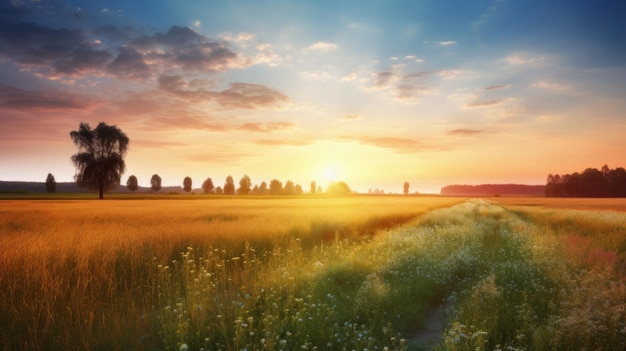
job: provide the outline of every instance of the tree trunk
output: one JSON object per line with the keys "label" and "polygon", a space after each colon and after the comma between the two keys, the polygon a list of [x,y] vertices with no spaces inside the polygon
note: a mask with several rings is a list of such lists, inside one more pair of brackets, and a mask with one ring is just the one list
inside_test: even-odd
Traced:
{"label": "tree trunk", "polygon": [[104,185],[105,184],[101,183],[99,185],[99,199],[103,199],[104,189]]}

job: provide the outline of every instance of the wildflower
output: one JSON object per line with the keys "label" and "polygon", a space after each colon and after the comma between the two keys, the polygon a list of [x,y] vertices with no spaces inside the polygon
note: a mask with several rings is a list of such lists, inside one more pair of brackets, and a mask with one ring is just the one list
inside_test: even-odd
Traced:
{"label": "wildflower", "polygon": [[184,343],[180,346],[179,351],[189,351],[189,346],[185,343]]}

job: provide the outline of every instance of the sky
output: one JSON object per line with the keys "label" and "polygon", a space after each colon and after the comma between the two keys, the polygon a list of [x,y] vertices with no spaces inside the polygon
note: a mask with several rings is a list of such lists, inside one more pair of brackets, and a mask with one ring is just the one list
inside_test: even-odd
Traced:
{"label": "sky", "polygon": [[324,187],[331,181],[345,181],[354,191],[382,190],[401,193],[404,181],[410,182],[410,192],[437,193],[444,185],[496,183],[544,184],[548,173],[572,173],[590,167],[626,167],[626,2],[619,0],[410,0],[307,1],[269,0],[100,1],[0,0],[0,180],[44,181],[51,172],[58,182],[72,181],[76,170],[69,159],[77,150],[68,134],[82,123],[117,125],[130,139],[123,184],[131,174],[137,176],[140,186],[149,186],[151,175],[160,174],[164,186],[182,185],[183,178],[190,175],[196,188],[209,176],[220,186],[229,174],[237,181],[246,173],[255,185],[275,179],[290,180],[308,190],[311,180]]}

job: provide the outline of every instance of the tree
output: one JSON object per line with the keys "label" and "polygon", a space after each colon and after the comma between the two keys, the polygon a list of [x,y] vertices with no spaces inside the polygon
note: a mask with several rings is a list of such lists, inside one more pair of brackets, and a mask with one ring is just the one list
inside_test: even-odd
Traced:
{"label": "tree", "polygon": [[55,193],[56,191],[56,184],[55,177],[50,173],[48,173],[45,183],[46,189],[48,193]]}
{"label": "tree", "polygon": [[99,190],[99,198],[103,199],[104,192],[116,188],[120,183],[121,176],[124,172],[126,167],[124,159],[128,148],[129,138],[116,126],[110,126],[101,121],[95,129],[91,129],[88,123],[81,122],[78,130],[70,132],[70,136],[80,151],[71,157],[72,161],[77,169],[75,179],[78,185],[81,186]]}
{"label": "tree", "polygon": [[240,185],[237,191],[240,194],[246,195],[250,193],[251,187],[251,180],[249,176],[245,175],[240,179],[239,183]]}
{"label": "tree", "polygon": [[158,192],[161,188],[161,178],[158,174],[154,174],[151,179],[151,187],[154,192]]}
{"label": "tree", "polygon": [[138,180],[136,176],[135,175],[131,175],[128,179],[126,184],[128,189],[132,192],[136,191],[138,188]]}
{"label": "tree", "polygon": [[277,195],[281,193],[282,193],[283,189],[282,184],[283,183],[276,179],[274,179],[270,181],[269,192],[272,195]]}
{"label": "tree", "polygon": [[203,182],[202,187],[204,192],[206,193],[210,193],[213,191],[214,187],[214,185],[212,179],[209,177]]}
{"label": "tree", "polygon": [[295,187],[294,183],[290,180],[288,180],[285,184],[283,191],[284,193],[288,195],[292,195],[295,194]]}
{"label": "tree", "polygon": [[335,195],[347,195],[352,193],[352,192],[349,187],[345,182],[341,181],[339,182],[331,182],[326,190],[327,195],[328,194]]}
{"label": "tree", "polygon": [[229,195],[233,195],[235,192],[235,186],[233,178],[229,175],[230,176],[227,176],[223,191],[224,191],[224,194]]}
{"label": "tree", "polygon": [[310,192],[311,194],[315,194],[316,192],[317,186],[315,181],[312,181],[310,184]]}
{"label": "tree", "polygon": [[189,176],[185,177],[183,183],[183,187],[184,191],[189,192],[192,190],[192,180]]}
{"label": "tree", "polygon": [[405,180],[403,188],[403,192],[406,196],[409,192],[409,186],[410,186],[408,182],[406,181]]}
{"label": "tree", "polygon": [[223,194],[223,189],[219,186],[215,189],[216,193],[217,194]]}
{"label": "tree", "polygon": [[269,192],[269,188],[268,190],[267,184],[264,180],[263,182],[261,182],[259,189],[259,194],[263,195],[267,195]]}
{"label": "tree", "polygon": [[295,189],[295,194],[300,195],[304,193],[302,186],[300,184],[296,184]]}

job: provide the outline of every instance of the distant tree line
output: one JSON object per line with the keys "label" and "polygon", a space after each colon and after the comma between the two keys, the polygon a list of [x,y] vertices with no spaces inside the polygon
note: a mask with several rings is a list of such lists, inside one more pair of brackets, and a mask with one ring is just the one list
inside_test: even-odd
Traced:
{"label": "distant tree line", "polygon": [[479,185],[449,185],[442,188],[440,192],[441,195],[460,196],[480,196],[503,195],[516,195],[539,196],[544,195],[545,189],[543,185],[504,184],[503,184],[483,184]]}
{"label": "distant tree line", "polygon": [[581,173],[577,172],[570,174],[558,175],[548,174],[545,195],[552,197],[626,197],[626,170],[621,167],[611,169],[605,164],[600,170],[593,168],[587,168]]}
{"label": "distant tree line", "polygon": [[[208,194],[241,195],[299,195],[304,194],[304,188],[299,184],[295,184],[292,180],[288,180],[283,184],[279,179],[273,179],[268,183],[264,181],[257,185],[252,185],[251,179],[248,175],[244,175],[239,181],[239,185],[237,188],[233,177],[230,175],[226,177],[224,185],[216,187],[211,177],[204,180],[201,187],[204,193]],[[315,181],[311,181],[309,190],[310,194],[320,194],[343,195],[350,194],[353,192],[345,182],[331,182],[325,192],[322,187],[317,185]],[[154,174],[150,180],[152,192],[158,192],[161,188],[161,178],[158,174]],[[138,181],[135,175],[131,175],[127,181],[127,187],[132,193],[138,189]],[[186,176],[183,180],[183,190],[189,193],[192,189],[192,179]]]}

